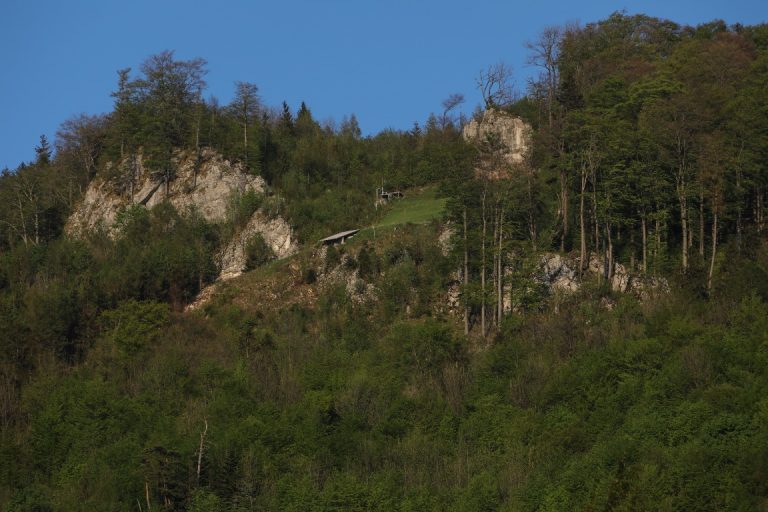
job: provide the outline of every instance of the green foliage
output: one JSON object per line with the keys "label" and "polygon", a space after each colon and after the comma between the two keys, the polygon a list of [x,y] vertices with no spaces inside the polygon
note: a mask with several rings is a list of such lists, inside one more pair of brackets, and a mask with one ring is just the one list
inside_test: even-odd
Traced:
{"label": "green foliage", "polygon": [[160,334],[160,330],[168,321],[168,304],[130,300],[119,304],[117,308],[103,312],[101,316],[101,321],[104,330],[102,336],[105,341],[115,346],[124,356],[133,357],[138,355],[154,342]]}
{"label": "green foliage", "polygon": [[246,269],[251,270],[263,265],[276,258],[275,257],[274,253],[269,245],[265,241],[263,237],[260,233],[256,233],[247,243],[245,248],[246,264]]}
{"label": "green foliage", "polygon": [[232,226],[232,230],[236,231],[243,228],[248,222],[256,211],[259,210],[264,202],[264,197],[254,191],[251,190],[244,193],[237,191],[233,193],[228,205],[227,212],[227,222]]}
{"label": "green foliage", "polygon": [[[236,100],[226,108],[202,99],[204,61],[177,61],[169,51],[149,58],[137,78],[122,70],[111,115],[75,118],[63,124],[56,153],[41,139],[37,161],[0,177],[0,508],[17,511],[144,509],[193,510],[753,510],[766,506],[768,445],[768,280],[763,215],[766,181],[765,27],[728,27],[718,21],[692,29],[647,16],[616,13],[603,21],[558,33],[554,83],[535,79],[530,94],[508,107],[531,121],[535,131],[528,161],[510,166],[497,139],[467,145],[455,123],[432,116],[423,127],[363,137],[353,116],[336,129],[318,123],[305,103],[294,113],[287,104],[274,116],[260,104],[255,84],[238,83]],[[198,151],[210,146],[268,180],[270,195],[238,194],[232,197],[225,226],[211,226],[196,212],[135,205],[118,214],[113,238],[97,232],[78,242],[60,235],[79,190],[110,163],[143,154],[157,181],[170,181],[177,151]],[[180,312],[217,273],[213,255],[258,211],[286,217],[308,245],[338,230],[377,225],[343,246],[327,248],[323,269],[310,251],[269,273],[253,272],[230,284],[201,312]],[[673,291],[642,301],[612,292],[608,283],[585,283],[577,294],[554,296],[536,275],[543,248],[579,249],[582,199],[586,254],[640,265],[645,234],[648,271],[667,278]],[[380,217],[373,206],[373,191],[378,187],[410,189]],[[251,269],[274,258],[260,235],[245,248]],[[514,311],[494,318],[498,277]],[[461,292],[459,311],[447,311],[448,286]],[[118,192],[127,190],[126,169],[112,165]],[[436,242],[443,215],[451,221],[445,247]],[[347,284],[316,275],[338,269]],[[470,333],[464,337],[460,318],[465,307]],[[477,329],[484,310],[487,333]]]}

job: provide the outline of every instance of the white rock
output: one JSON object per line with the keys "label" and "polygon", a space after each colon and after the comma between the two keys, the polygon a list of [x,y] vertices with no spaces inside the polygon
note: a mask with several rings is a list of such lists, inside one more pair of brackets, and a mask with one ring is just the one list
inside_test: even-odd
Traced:
{"label": "white rock", "polygon": [[211,150],[203,150],[199,170],[195,174],[196,158],[186,153],[179,153],[175,178],[166,186],[151,179],[149,170],[145,169],[139,156],[134,197],[117,193],[115,183],[98,177],[91,182],[81,203],[71,215],[65,227],[67,233],[74,236],[81,236],[102,227],[112,234],[117,213],[132,204],[145,204],[149,209],[167,199],[179,211],[186,211],[189,207],[196,208],[208,222],[219,222],[225,220],[229,200],[235,191],[243,193],[250,191],[264,193],[265,183],[261,177],[246,173],[239,164],[232,164]]}
{"label": "white rock", "polygon": [[504,156],[508,164],[517,164],[523,162],[531,144],[532,128],[520,118],[495,109],[489,109],[484,112],[480,122],[474,119],[463,128],[463,138],[468,141],[476,141],[481,140],[489,134],[497,135],[505,147]]}
{"label": "white rock", "polygon": [[270,219],[258,210],[251,218],[246,226],[222,249],[217,258],[220,266],[220,279],[227,280],[242,274],[246,267],[246,246],[259,233],[278,259],[284,258],[295,254],[298,250],[298,244],[290,225],[283,219],[279,217]]}

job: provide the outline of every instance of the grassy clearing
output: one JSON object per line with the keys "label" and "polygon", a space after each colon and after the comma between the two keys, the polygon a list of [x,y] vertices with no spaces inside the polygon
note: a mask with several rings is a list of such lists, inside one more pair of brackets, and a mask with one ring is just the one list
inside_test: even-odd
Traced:
{"label": "grassy clearing", "polygon": [[399,200],[395,200],[390,204],[389,209],[378,223],[376,227],[380,228],[408,223],[419,224],[424,224],[441,217],[445,209],[446,199],[437,197],[437,192],[436,188],[432,187],[418,191],[412,191],[404,198]]}

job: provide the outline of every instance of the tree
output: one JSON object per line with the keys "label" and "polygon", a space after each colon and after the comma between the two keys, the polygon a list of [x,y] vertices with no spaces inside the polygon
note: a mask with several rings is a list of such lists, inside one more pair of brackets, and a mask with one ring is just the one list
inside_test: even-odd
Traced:
{"label": "tree", "polygon": [[242,154],[243,162],[247,169],[249,165],[249,153],[251,152],[248,141],[248,128],[256,117],[261,109],[260,102],[258,95],[258,87],[252,83],[238,81],[235,84],[235,98],[231,104],[231,108],[243,130],[243,143]]}
{"label": "tree", "polygon": [[450,95],[444,100],[442,102],[443,111],[440,119],[441,129],[445,130],[448,125],[453,125],[455,122],[452,112],[462,104],[464,103],[465,99],[463,94],[459,93],[455,93]]}
{"label": "tree", "polygon": [[476,79],[476,86],[482,96],[486,109],[495,108],[502,108],[510,104],[514,99],[514,88],[512,67],[502,62],[490,66],[485,70],[481,70]]}
{"label": "tree", "polygon": [[41,134],[40,137],[40,141],[39,145],[35,147],[36,159],[35,163],[38,165],[46,165],[50,164],[51,160],[52,152],[51,147],[49,143],[45,134]]}
{"label": "tree", "polygon": [[[106,116],[91,116],[84,114],[80,114],[64,121],[59,128],[56,134],[57,163],[68,168],[73,172],[69,182],[76,181],[82,184],[89,182],[96,174],[98,161],[106,143],[108,121]],[[69,195],[71,204],[72,193],[70,188]]]}
{"label": "tree", "polygon": [[545,91],[547,116],[549,129],[552,130],[554,119],[555,99],[559,81],[558,66],[559,48],[562,40],[563,30],[559,27],[551,26],[553,27],[546,27],[539,35],[538,39],[526,43],[525,47],[529,52],[528,63],[542,69],[542,71],[539,81]]}
{"label": "tree", "polygon": [[165,183],[167,194],[169,182],[173,179],[173,166],[172,159],[174,150],[183,147],[190,134],[190,128],[195,106],[199,100],[200,93],[205,87],[204,77],[207,72],[205,60],[199,58],[186,61],[175,61],[173,51],[164,51],[145,60],[141,67],[142,77],[131,84],[138,92],[138,99],[144,114],[144,142],[149,164],[155,167],[154,174]]}

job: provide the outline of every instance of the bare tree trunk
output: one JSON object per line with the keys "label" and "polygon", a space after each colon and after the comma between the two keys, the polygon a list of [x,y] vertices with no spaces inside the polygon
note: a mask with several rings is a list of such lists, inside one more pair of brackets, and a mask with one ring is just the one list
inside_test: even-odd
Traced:
{"label": "bare tree trunk", "polygon": [[201,156],[202,154],[200,146],[200,133],[201,115],[202,114],[198,113],[196,121],[195,144],[196,152],[195,150],[196,158],[195,165],[193,171],[193,183],[192,190],[196,190],[196,186],[197,178],[198,174],[201,163]]}
{"label": "bare tree trunk", "polygon": [[148,485],[148,481],[145,480],[145,495],[147,507],[147,511],[151,510],[151,506],[150,495]]}
{"label": "bare tree trunk", "polygon": [[692,212],[689,211],[687,216],[688,218],[688,225],[689,231],[687,241],[688,239],[688,252],[689,266],[691,259],[691,253],[693,248],[694,238],[694,225],[692,221]]}
{"label": "bare tree trunk", "polygon": [[[465,295],[467,291],[469,282],[469,269],[468,246],[468,239],[467,232],[468,228],[467,223],[467,209],[464,205],[463,214],[463,230],[464,252],[463,278]],[[465,299],[464,316],[464,335],[469,335],[469,305]]]}
{"label": "bare tree trunk", "polygon": [[683,272],[686,272],[688,268],[688,238],[689,234],[688,231],[687,204],[685,195],[682,189],[678,185],[678,197],[680,209],[680,215],[682,239],[682,264]]}
{"label": "bare tree trunk", "polygon": [[196,472],[197,480],[197,485],[200,486],[200,480],[202,460],[203,454],[205,437],[207,433],[208,427],[207,418],[204,421],[204,429],[202,433],[201,431],[200,438],[197,465],[197,474]]}
{"label": "bare tree trunk", "polygon": [[537,241],[537,233],[535,217],[535,211],[533,197],[533,173],[528,169],[527,175],[528,201],[529,205],[528,210],[528,224],[529,236],[532,244],[532,248],[534,252],[536,251]]}
{"label": "bare tree trunk", "polygon": [[[498,232],[498,207],[494,204],[493,211],[493,233],[492,242],[490,245],[490,249],[492,252],[492,265],[493,269],[492,274],[492,281],[493,295],[495,299],[498,284],[497,281],[498,277],[497,273],[498,267],[498,258],[499,254],[497,250]],[[492,313],[493,321],[497,321],[497,308],[493,307]]]}
{"label": "bare tree trunk", "polygon": [[655,272],[658,266],[658,259],[660,255],[661,245],[661,226],[660,217],[657,211],[657,216],[655,220],[655,253],[654,260]]}
{"label": "bare tree trunk", "polygon": [[482,196],[482,229],[481,252],[481,328],[482,336],[486,337],[486,255],[486,241],[487,229],[486,206],[486,191],[484,188]]}
{"label": "bare tree trunk", "polygon": [[34,207],[34,236],[35,244],[39,245],[40,241],[39,232],[39,208],[38,210],[37,205],[35,202]]}
{"label": "bare tree trunk", "polygon": [[704,197],[703,186],[700,191],[699,212],[699,255],[704,258],[705,249],[704,232],[705,234],[704,215]]}
{"label": "bare tree trunk", "polygon": [[586,268],[587,261],[586,238],[585,213],[585,195],[587,180],[587,176],[586,169],[582,166],[581,173],[580,202],[579,216],[580,220],[580,254],[579,273],[581,276]]}
{"label": "bare tree trunk", "polygon": [[565,251],[565,241],[569,233],[568,214],[568,196],[567,177],[566,170],[561,168],[560,173],[560,188],[562,223],[563,221],[562,229],[562,234],[560,248],[561,253]]}
{"label": "bare tree trunk", "polygon": [[136,167],[136,155],[132,154],[131,156],[129,180],[129,188],[130,200],[133,204],[134,194],[134,186],[136,171],[135,173]]}
{"label": "bare tree trunk", "polygon": [[533,195],[533,185],[531,182],[531,175],[529,172],[528,177],[528,235],[531,240],[531,248],[536,252],[536,218],[534,214]]}
{"label": "bare tree trunk", "polygon": [[614,267],[613,262],[613,249],[611,232],[612,230],[610,222],[606,223],[606,239],[607,243],[606,248],[606,262],[607,268],[606,275],[606,279],[610,282],[613,276]]}
{"label": "bare tree trunk", "polygon": [[643,272],[647,273],[648,269],[647,264],[647,228],[646,215],[644,212],[641,217],[642,243],[642,268]]}
{"label": "bare tree trunk", "polygon": [[22,239],[26,247],[28,244],[28,235],[27,231],[25,218],[21,198],[21,196],[17,194],[17,202],[19,214],[20,223],[22,228]]}
{"label": "bare tree trunk", "polygon": [[[596,173],[594,169],[592,171],[592,215],[594,223],[594,248],[596,256],[599,256],[601,251],[600,246],[600,238],[599,234],[600,228],[597,209],[596,190]],[[598,283],[601,280],[602,274],[598,271]]]}
{"label": "bare tree trunk", "polygon": [[498,253],[497,262],[498,268],[497,273],[498,279],[497,302],[497,324],[500,330],[504,312],[503,303],[503,284],[504,278],[503,249],[503,233],[504,211],[502,207],[499,214],[499,224]]}
{"label": "bare tree trunk", "polygon": [[743,197],[741,194],[741,168],[740,164],[737,168],[737,176],[736,189],[738,193],[739,198],[737,201],[737,216],[736,220],[737,240],[737,250],[738,254],[741,254],[742,240],[742,205]]}
{"label": "bare tree trunk", "polygon": [[247,147],[248,149],[247,134],[247,119],[244,123],[244,161],[245,167],[247,170],[248,166],[248,152]]}
{"label": "bare tree trunk", "polygon": [[710,295],[712,291],[712,285],[715,261],[717,248],[718,224],[718,214],[716,208],[713,212],[712,237],[712,248],[710,264],[708,275],[707,288]]}

